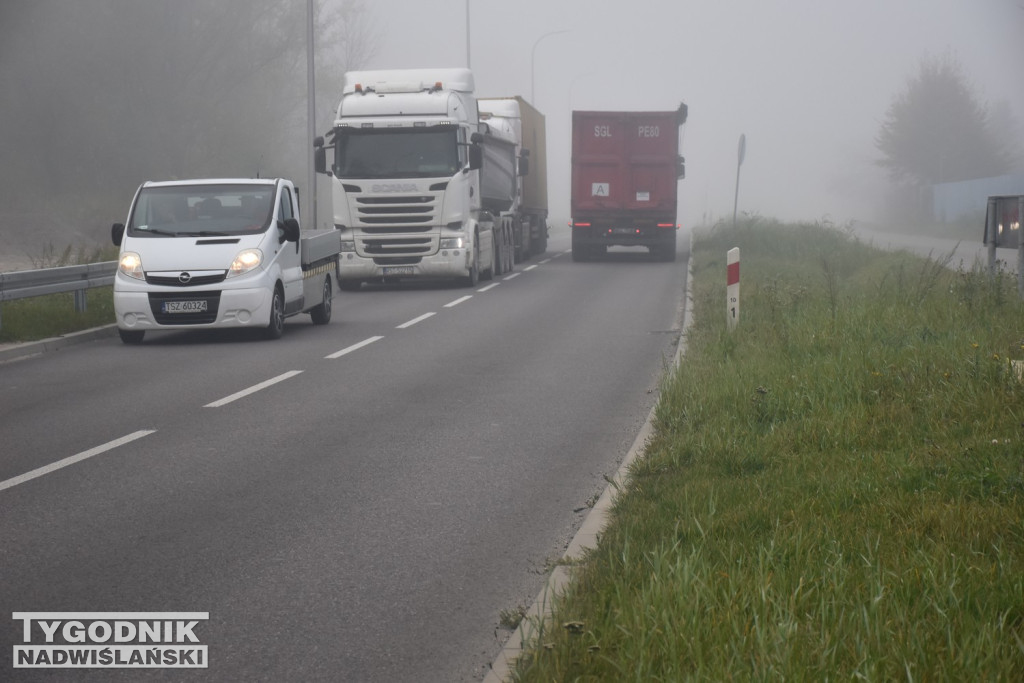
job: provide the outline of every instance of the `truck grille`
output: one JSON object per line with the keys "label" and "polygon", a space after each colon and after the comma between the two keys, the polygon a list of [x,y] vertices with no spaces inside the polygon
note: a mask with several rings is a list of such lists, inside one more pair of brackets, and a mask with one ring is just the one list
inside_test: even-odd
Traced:
{"label": "truck grille", "polygon": [[359,226],[368,232],[385,233],[419,231],[426,231],[438,223],[437,214],[440,208],[437,195],[403,195],[401,196],[355,197],[356,214]]}
{"label": "truck grille", "polygon": [[404,255],[415,254],[426,254],[431,252],[432,248],[431,244],[432,240],[428,237],[426,238],[384,239],[364,239],[362,243],[364,252],[369,256],[386,256],[396,254]]}

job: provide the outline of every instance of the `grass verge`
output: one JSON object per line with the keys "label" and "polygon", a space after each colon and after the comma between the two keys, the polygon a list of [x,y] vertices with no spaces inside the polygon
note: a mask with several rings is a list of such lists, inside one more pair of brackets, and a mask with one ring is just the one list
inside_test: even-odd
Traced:
{"label": "grass verge", "polygon": [[[693,316],[685,361],[664,383],[656,415],[656,432],[617,499],[610,524],[561,597],[535,648],[524,653],[513,675],[519,681],[842,680],[1024,680],[1024,386],[1009,361],[1024,358],[1024,310],[1010,276],[950,270],[945,262],[874,250],[828,225],[787,225],[757,220],[695,236],[693,258]],[[726,330],[725,257],[732,246],[742,254],[741,319],[733,332]]]}
{"label": "grass verge", "polygon": [[[71,333],[115,322],[112,294],[112,287],[100,287],[86,290],[86,310],[80,313],[75,310],[74,293],[70,292],[15,300],[0,304],[0,343],[10,343],[34,341]],[[91,249],[67,247],[59,251],[49,243],[38,256],[31,257],[33,268],[42,269],[116,260],[118,252],[116,247],[109,246]]]}
{"label": "grass verge", "polygon": [[0,343],[25,342],[48,338],[114,323],[115,319],[112,294],[112,287],[100,287],[87,290],[86,311],[77,313],[74,304],[74,294],[70,292],[22,299],[3,303],[0,309]]}

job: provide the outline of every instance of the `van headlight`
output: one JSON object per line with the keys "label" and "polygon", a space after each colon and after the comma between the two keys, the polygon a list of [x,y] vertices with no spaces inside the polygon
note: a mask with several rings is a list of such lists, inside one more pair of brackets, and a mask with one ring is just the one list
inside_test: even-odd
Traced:
{"label": "van headlight", "polygon": [[245,249],[236,256],[229,268],[226,277],[229,278],[244,274],[260,266],[263,256],[262,252],[258,249]]}
{"label": "van headlight", "polygon": [[119,259],[118,270],[124,275],[130,278],[141,280],[145,280],[145,274],[142,267],[141,256],[135,252],[124,252]]}

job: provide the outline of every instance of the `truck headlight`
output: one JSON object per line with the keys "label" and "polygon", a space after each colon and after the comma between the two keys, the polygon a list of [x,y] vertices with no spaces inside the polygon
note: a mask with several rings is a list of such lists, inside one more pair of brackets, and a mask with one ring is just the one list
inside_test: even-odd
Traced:
{"label": "truck headlight", "polygon": [[465,241],[463,237],[455,237],[451,238],[442,238],[440,241],[440,249],[458,249],[463,247]]}
{"label": "truck headlight", "polygon": [[238,254],[230,266],[226,276],[228,278],[234,277],[248,272],[260,266],[263,256],[262,252],[258,249],[245,249]]}
{"label": "truck headlight", "polygon": [[355,244],[354,240],[349,240],[342,239],[340,242],[340,251],[343,253],[354,252],[356,251]]}
{"label": "truck headlight", "polygon": [[120,256],[118,267],[119,271],[126,276],[134,279],[145,280],[145,275],[142,266],[141,258],[139,254],[134,252],[125,252]]}

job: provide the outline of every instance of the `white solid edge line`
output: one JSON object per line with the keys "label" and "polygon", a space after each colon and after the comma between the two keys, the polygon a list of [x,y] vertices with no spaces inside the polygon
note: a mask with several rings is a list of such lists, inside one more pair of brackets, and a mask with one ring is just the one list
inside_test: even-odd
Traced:
{"label": "white solid edge line", "polygon": [[435,315],[435,312],[429,312],[418,317],[397,326],[396,329],[404,329],[412,326]]}
{"label": "white solid edge line", "polygon": [[472,298],[472,295],[466,295],[444,305],[445,308],[451,308]]}
{"label": "white solid edge line", "polygon": [[58,470],[81,461],[95,456],[155,432],[157,430],[140,430],[102,445],[39,468],[0,483],[0,490],[7,489]]}
{"label": "white solid edge line", "polygon": [[244,397],[268,387],[302,373],[298,370],[287,372],[250,387],[241,391],[205,405],[204,407],[219,407]]}
{"label": "white solid edge line", "polygon": [[336,359],[366,346],[383,338],[383,336],[373,336],[329,355],[324,357],[327,359]]}

